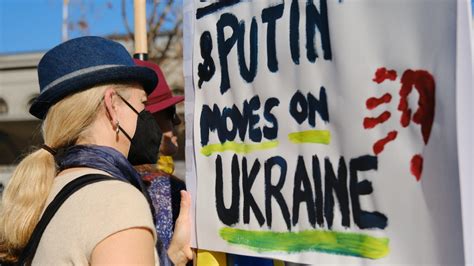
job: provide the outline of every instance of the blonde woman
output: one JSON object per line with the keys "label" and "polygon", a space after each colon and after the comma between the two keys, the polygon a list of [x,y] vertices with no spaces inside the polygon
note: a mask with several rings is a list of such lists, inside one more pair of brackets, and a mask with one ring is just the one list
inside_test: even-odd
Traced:
{"label": "blonde woman", "polygon": [[[149,199],[139,175],[126,159],[131,148],[138,149],[134,136],[156,125],[153,116],[143,109],[147,96],[157,84],[157,78],[154,72],[146,68],[136,66],[127,52],[120,44],[98,37],[82,37],[65,42],[47,52],[38,65],[40,95],[31,106],[30,113],[43,121],[42,131],[45,145],[24,158],[17,167],[3,194],[0,212],[0,260],[4,263],[15,263],[20,256],[24,257],[25,249],[30,238],[45,210],[62,189],[73,182],[92,175],[107,176],[108,180],[89,184],[79,189],[67,198],[48,222],[36,248],[27,258],[27,263],[42,265],[131,264],[153,265],[159,263],[155,249],[156,236]],[[189,217],[190,195],[183,190],[180,216],[168,253],[175,264],[183,265],[193,256],[189,244]]]}

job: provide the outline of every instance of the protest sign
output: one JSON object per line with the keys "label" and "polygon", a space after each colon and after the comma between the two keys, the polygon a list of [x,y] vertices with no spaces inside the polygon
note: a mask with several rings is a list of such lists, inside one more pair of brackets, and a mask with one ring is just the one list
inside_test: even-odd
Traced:
{"label": "protest sign", "polygon": [[305,263],[353,263],[370,264],[391,263],[463,263],[463,248],[459,180],[457,160],[455,103],[456,91],[456,1],[302,1],[246,1],[194,2],[192,30],[193,131],[196,186],[196,206],[197,244],[198,248]]}

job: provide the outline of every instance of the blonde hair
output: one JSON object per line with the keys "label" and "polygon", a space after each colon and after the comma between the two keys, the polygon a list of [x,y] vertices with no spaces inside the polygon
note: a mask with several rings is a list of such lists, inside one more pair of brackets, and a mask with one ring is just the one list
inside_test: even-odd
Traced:
{"label": "blonde hair", "polygon": [[[49,152],[44,149],[40,148],[25,157],[15,169],[11,178],[3,193],[2,201],[0,207],[0,261],[15,262],[28,241],[40,218],[50,191],[57,170],[54,158]],[[64,148],[75,144],[79,138],[85,137],[87,130],[96,118],[103,99],[106,88],[112,85],[102,85],[73,94],[61,100],[50,108],[42,125],[42,133],[45,144],[54,149]],[[117,90],[125,91],[126,85],[113,84]]]}

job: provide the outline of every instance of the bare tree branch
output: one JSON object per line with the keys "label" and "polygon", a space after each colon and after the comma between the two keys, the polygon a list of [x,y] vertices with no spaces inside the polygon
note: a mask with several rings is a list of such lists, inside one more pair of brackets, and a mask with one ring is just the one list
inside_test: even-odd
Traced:
{"label": "bare tree branch", "polygon": [[160,30],[164,20],[167,15],[170,11],[173,3],[175,1],[171,0],[167,2],[166,6],[162,12],[154,28],[149,31],[154,34],[155,34]]}
{"label": "bare tree branch", "polygon": [[[157,10],[159,2],[158,0],[155,0],[153,3],[152,11],[150,19],[148,21],[148,29],[154,28],[154,22],[158,14]],[[147,34],[147,39],[148,47],[150,47],[149,55],[153,52],[151,52],[153,45],[153,34]]]}
{"label": "bare tree branch", "polygon": [[149,20],[148,21],[148,25],[150,29],[154,23],[155,20],[157,16],[157,12],[158,2],[160,1],[156,0],[153,3],[152,11],[151,15],[152,14]]}
{"label": "bare tree branch", "polygon": [[133,33],[130,28],[128,23],[126,11],[126,0],[122,0],[122,17],[124,24],[125,27],[128,35],[131,40],[134,40],[134,36]]}
{"label": "bare tree branch", "polygon": [[[181,6],[176,5],[174,0],[161,1],[159,0],[147,0],[147,4],[151,7],[152,12],[148,14],[147,24],[149,30],[147,36],[148,48],[148,55],[149,59],[159,63],[167,60],[168,59],[179,59],[182,55],[182,46],[179,41],[182,37],[182,31],[181,29],[183,20],[182,19]],[[128,23],[128,15],[126,11],[126,0],[122,0],[122,18],[126,31],[127,39],[134,40],[133,35],[133,31]],[[124,39],[125,36],[113,36],[113,38],[120,39]],[[167,30],[163,30],[165,26]]]}

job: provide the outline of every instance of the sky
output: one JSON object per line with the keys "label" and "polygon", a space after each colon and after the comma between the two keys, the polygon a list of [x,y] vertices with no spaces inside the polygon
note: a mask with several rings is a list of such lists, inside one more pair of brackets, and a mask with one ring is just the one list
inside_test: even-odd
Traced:
{"label": "sky", "polygon": [[[61,42],[62,28],[62,6],[63,0],[0,0],[0,54],[5,54],[40,51],[46,51]],[[69,32],[69,38],[77,37],[85,35],[98,35],[100,36],[117,33],[124,33],[125,29],[121,15],[121,0],[70,0],[69,9],[69,20],[74,26]],[[82,20],[86,21],[89,26],[87,31],[80,31],[77,23]],[[131,20],[133,18],[132,9],[133,0],[127,0],[127,11]],[[474,0],[471,0],[473,13],[474,15]],[[130,24],[133,25],[132,20]]]}
{"label": "sky", "polygon": [[[45,51],[53,47],[61,42],[62,34],[62,8],[63,0],[0,0],[0,54],[6,54],[26,52]],[[95,35],[102,36],[110,34],[122,33],[126,32],[121,13],[121,0],[69,0],[69,22],[73,27],[68,30],[69,39],[85,35]],[[133,27],[133,0],[127,0],[127,14],[130,20],[130,26]],[[88,24],[87,30],[81,30],[78,23],[82,20]],[[148,12],[152,9],[147,7]]]}

